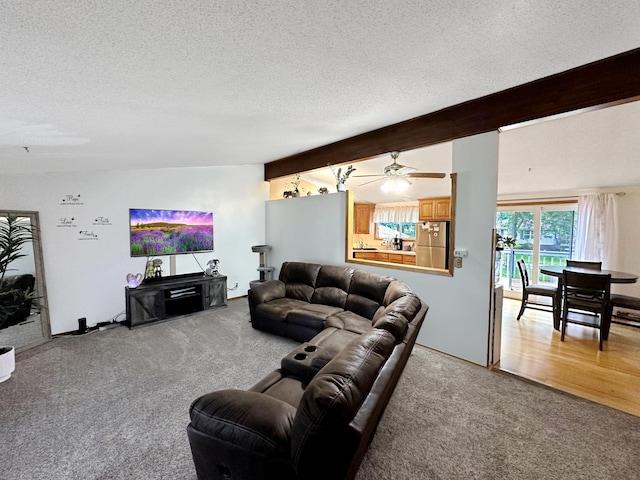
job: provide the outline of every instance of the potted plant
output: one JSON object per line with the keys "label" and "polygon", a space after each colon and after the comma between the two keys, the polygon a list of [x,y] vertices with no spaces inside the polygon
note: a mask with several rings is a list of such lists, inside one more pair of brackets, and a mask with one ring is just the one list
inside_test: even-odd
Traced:
{"label": "potted plant", "polygon": [[296,174],[291,182],[290,182],[293,187],[292,194],[293,197],[299,197],[300,193],[300,189],[302,189],[302,187],[300,187],[301,179],[299,174]]}
{"label": "potted plant", "polygon": [[517,242],[512,237],[508,236],[503,236],[496,232],[496,250],[501,251],[505,249],[513,249],[517,247]]}
{"label": "potted plant", "polygon": [[495,274],[495,283],[499,283],[501,276],[501,270],[502,251],[506,249],[508,250],[512,250],[517,247],[517,243],[514,238],[508,236],[504,236],[496,232],[496,241]]}
{"label": "potted plant", "polygon": [[[3,286],[5,277],[11,263],[15,260],[26,256],[22,251],[22,247],[33,240],[33,232],[30,226],[25,225],[17,216],[9,215],[0,221],[0,329],[9,317],[26,306],[37,302],[38,298],[35,293],[30,289],[15,288],[14,284],[7,282],[8,286]],[[13,346],[0,346],[0,382],[7,380],[15,368],[15,350]]]}
{"label": "potted plant", "polygon": [[331,167],[332,172],[334,175],[336,182],[336,187],[338,192],[345,191],[346,189],[345,183],[349,176],[356,170],[351,164],[343,173],[341,166],[336,171]]}
{"label": "potted plant", "polygon": [[0,383],[5,381],[9,379],[12,373],[15,369],[15,351],[14,347],[10,346],[0,346]]}

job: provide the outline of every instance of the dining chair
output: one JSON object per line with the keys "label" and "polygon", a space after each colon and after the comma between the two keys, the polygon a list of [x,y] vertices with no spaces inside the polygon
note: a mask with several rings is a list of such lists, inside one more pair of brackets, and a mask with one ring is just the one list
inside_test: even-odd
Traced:
{"label": "dining chair", "polygon": [[[613,319],[614,315],[613,312],[614,307],[623,308],[623,309],[640,311],[640,298],[626,295],[616,294],[610,294],[609,313],[609,317],[611,320],[611,322],[625,324],[625,325],[636,326],[625,322],[615,321]],[[620,316],[619,318],[624,318]]]}
{"label": "dining chair", "polygon": [[[562,294],[563,298],[563,318],[561,334],[561,341],[564,341],[567,323],[573,323],[591,327],[598,329],[599,337],[599,349],[603,351],[603,340],[607,338],[610,325],[610,294],[611,274],[580,273],[563,270]],[[581,312],[588,312],[596,315],[582,315]]]}
{"label": "dining chair", "polygon": [[602,262],[581,261],[577,260],[573,260],[567,259],[566,262],[566,266],[573,267],[578,267],[597,270],[602,270]]}
{"label": "dining chair", "polygon": [[[521,307],[516,320],[520,320],[525,308],[553,312],[555,307],[555,303],[557,295],[557,287],[553,285],[530,284],[529,277],[525,262],[521,259],[516,261],[522,282],[522,296]],[[531,295],[550,297],[552,301],[551,305],[529,301],[529,296]]]}

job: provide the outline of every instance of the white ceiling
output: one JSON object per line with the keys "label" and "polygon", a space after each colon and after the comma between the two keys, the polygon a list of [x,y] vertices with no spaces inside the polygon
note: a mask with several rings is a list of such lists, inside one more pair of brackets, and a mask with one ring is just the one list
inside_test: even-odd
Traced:
{"label": "white ceiling", "polygon": [[[179,0],[154,2],[122,0],[69,2],[60,0],[21,1],[7,0],[0,3],[0,170],[5,173],[246,164],[260,164],[466,101],[632,49],[640,46],[640,3],[636,0],[559,2],[555,0],[502,0],[389,2],[373,0],[366,2],[276,0],[268,2]],[[543,166],[534,148],[518,155],[527,162],[507,167],[512,155],[501,159],[501,188],[514,189],[524,172],[532,179]],[[543,158],[556,168],[558,152],[546,152]],[[630,150],[621,145],[614,157]],[[530,173],[522,165],[537,165]]]}

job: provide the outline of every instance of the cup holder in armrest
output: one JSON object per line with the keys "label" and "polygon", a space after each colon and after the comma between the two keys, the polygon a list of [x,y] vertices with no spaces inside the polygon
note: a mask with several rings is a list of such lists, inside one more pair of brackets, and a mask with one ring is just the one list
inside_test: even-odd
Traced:
{"label": "cup holder in armrest", "polygon": [[331,358],[326,358],[326,353],[321,346],[314,345],[307,343],[303,343],[282,359],[281,364],[281,368],[291,374],[298,377],[304,381],[310,381],[317,373]]}

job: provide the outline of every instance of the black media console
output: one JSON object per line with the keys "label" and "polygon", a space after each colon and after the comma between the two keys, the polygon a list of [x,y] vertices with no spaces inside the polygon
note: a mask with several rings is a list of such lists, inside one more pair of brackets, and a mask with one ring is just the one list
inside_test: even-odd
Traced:
{"label": "black media console", "polygon": [[207,276],[203,274],[187,274],[160,278],[147,281],[136,288],[125,287],[126,303],[126,316],[125,325],[131,328],[177,317],[209,309],[218,308],[227,306],[227,277],[222,275],[214,276]]}

